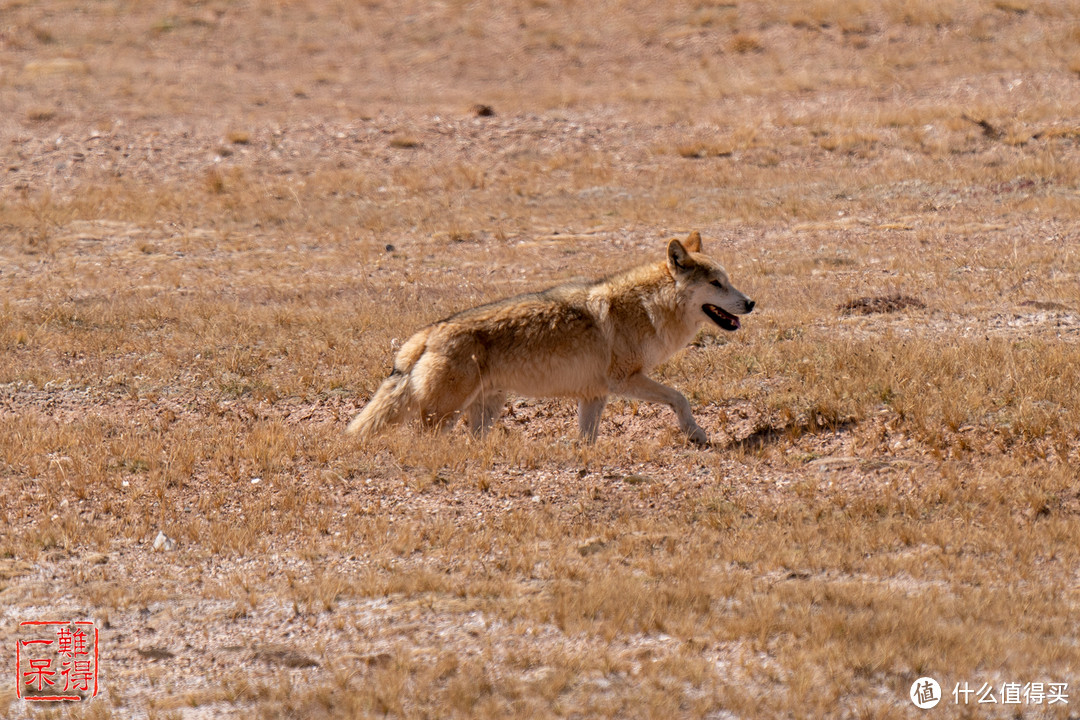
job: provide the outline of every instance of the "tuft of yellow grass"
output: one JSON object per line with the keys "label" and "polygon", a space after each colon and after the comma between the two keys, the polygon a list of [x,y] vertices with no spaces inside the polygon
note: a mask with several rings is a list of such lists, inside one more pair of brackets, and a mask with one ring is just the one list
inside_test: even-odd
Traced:
{"label": "tuft of yellow grass", "polygon": [[760,37],[755,34],[745,33],[741,33],[732,38],[730,47],[733,52],[740,54],[744,54],[754,52],[763,52],[765,47]]}

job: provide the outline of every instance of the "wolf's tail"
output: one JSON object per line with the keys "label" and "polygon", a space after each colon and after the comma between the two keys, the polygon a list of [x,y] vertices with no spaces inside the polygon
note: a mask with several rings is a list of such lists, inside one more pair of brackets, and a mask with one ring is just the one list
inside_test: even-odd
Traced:
{"label": "wolf's tail", "polygon": [[369,402],[347,427],[346,432],[366,437],[376,434],[389,425],[400,422],[408,412],[412,404],[412,393],[409,374],[394,371],[380,386]]}
{"label": "wolf's tail", "polygon": [[401,422],[416,406],[411,372],[426,349],[427,336],[431,329],[424,329],[408,340],[395,357],[394,370],[383,382],[369,402],[347,427],[346,432],[366,437],[376,434],[389,425]]}

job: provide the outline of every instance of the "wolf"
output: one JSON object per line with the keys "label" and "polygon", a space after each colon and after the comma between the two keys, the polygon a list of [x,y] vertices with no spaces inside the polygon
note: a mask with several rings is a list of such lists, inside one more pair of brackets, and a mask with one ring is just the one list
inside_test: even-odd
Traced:
{"label": "wolf", "polygon": [[683,241],[672,238],[667,244],[666,258],[591,282],[573,281],[539,292],[520,295],[465,310],[417,331],[397,352],[392,371],[360,413],[349,424],[346,431],[366,437],[417,415],[428,428],[447,428],[464,414],[473,433],[484,434],[500,416],[508,393],[537,397],[571,397],[578,401],[578,423],[582,440],[592,444],[597,438],[602,412],[610,394],[671,406],[681,430],[692,443],[707,445],[707,433],[696,423],[687,399],[679,392],[648,377],[648,373],[690,342],[701,324],[711,323],[728,332],[740,329],[739,316],[751,313],[756,303],[733,286],[722,266],[703,253],[700,234],[694,231]]}

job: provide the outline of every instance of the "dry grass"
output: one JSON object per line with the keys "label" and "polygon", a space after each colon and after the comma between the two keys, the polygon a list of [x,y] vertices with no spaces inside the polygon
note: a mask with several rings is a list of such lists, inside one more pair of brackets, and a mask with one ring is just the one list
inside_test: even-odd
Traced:
{"label": "dry grass", "polygon": [[[42,715],[61,717],[910,717],[909,685],[922,674],[941,680],[949,717],[954,683],[1068,682],[1077,664],[1080,503],[1080,290],[1075,243],[1080,212],[1074,5],[1046,0],[996,2],[516,3],[141,3],[84,10],[78,2],[0,3],[8,28],[0,37],[0,549],[0,641],[18,621],[58,612],[94,617],[103,628],[102,699]],[[760,306],[737,334],[703,334],[657,374],[687,394],[714,447],[686,448],[667,410],[619,400],[607,408],[596,447],[577,445],[572,403],[515,399],[491,437],[424,436],[405,429],[359,447],[342,429],[385,375],[393,349],[422,324],[492,298],[657,257],[663,237],[694,228]],[[32,714],[0,686],[0,716]],[[1020,707],[1025,716],[1068,717],[1070,706]],[[173,552],[150,551],[159,529],[178,542]]]}

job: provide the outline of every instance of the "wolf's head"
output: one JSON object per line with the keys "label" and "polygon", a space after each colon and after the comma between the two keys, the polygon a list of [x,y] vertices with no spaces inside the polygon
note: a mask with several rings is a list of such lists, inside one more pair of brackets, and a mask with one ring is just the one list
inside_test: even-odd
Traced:
{"label": "wolf's head", "polygon": [[741,326],[737,315],[750,314],[756,303],[732,285],[724,269],[710,258],[702,254],[700,233],[693,231],[683,243],[676,239],[669,240],[667,251],[667,265],[670,273],[689,308],[699,309],[701,323],[708,319],[724,330],[735,331]]}

